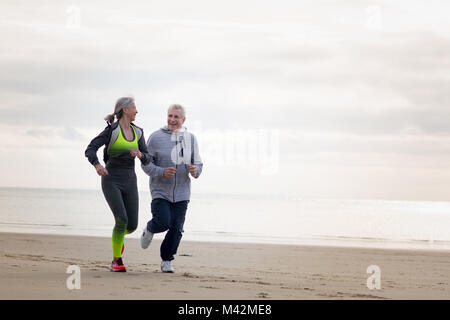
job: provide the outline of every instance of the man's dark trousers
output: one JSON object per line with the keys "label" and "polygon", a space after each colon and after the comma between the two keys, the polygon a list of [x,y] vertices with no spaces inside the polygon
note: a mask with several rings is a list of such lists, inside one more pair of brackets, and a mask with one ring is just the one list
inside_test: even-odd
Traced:
{"label": "man's dark trousers", "polygon": [[183,227],[189,200],[172,203],[165,199],[160,198],[152,199],[151,210],[153,217],[147,224],[147,230],[153,233],[158,233],[168,231],[161,245],[160,251],[161,257],[163,261],[170,261],[174,260],[174,256],[176,253],[182,237]]}

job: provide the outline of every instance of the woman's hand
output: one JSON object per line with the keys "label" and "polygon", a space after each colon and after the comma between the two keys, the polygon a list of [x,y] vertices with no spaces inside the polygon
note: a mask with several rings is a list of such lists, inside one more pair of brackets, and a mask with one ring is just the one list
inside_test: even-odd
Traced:
{"label": "woman's hand", "polygon": [[139,151],[141,150],[135,149],[130,149],[129,151],[132,157],[138,157],[140,160],[142,156],[142,153]]}
{"label": "woman's hand", "polygon": [[97,164],[94,166],[96,170],[98,175],[100,176],[104,176],[108,175],[108,172],[101,164]]}

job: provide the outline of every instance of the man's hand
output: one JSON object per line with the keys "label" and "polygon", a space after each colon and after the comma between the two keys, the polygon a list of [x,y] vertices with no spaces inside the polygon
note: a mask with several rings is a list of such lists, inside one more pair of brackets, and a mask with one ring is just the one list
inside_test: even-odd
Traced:
{"label": "man's hand", "polygon": [[130,149],[129,151],[132,157],[136,157],[137,156],[140,160],[142,156],[142,153],[139,151],[141,150],[135,149]]}
{"label": "man's hand", "polygon": [[197,167],[194,165],[188,164],[188,167],[190,174],[193,175],[191,176],[195,178],[197,174]]}
{"label": "man's hand", "polygon": [[108,171],[100,164],[96,164],[95,167],[96,170],[98,175],[100,176],[104,176],[108,175]]}
{"label": "man's hand", "polygon": [[174,167],[169,167],[164,169],[164,174],[162,175],[166,178],[171,178],[175,175],[176,171],[176,168]]}

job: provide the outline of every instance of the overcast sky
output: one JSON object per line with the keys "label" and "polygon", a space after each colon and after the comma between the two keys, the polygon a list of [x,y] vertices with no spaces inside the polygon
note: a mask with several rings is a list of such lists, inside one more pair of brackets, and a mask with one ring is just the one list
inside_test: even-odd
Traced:
{"label": "overcast sky", "polygon": [[[442,1],[145,1],[9,1],[1,0],[0,5],[0,130],[1,186],[100,189],[100,178],[84,156],[84,151],[90,140],[105,127],[104,116],[112,112],[117,97],[133,94],[139,113],[135,122],[144,129],[145,137],[165,124],[167,107],[173,103],[183,104],[187,110],[186,127],[198,137],[204,165],[203,177],[193,183],[193,191],[201,193],[246,193],[285,194],[303,197],[334,197],[412,200],[450,200],[450,35],[450,2]],[[148,190],[148,177],[137,167],[140,190]]]}

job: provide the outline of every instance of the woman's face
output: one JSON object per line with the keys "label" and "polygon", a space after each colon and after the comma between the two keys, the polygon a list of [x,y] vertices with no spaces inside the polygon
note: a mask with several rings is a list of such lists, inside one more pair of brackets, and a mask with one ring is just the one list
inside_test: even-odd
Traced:
{"label": "woman's face", "polygon": [[123,113],[127,118],[130,122],[134,121],[137,113],[138,113],[134,102],[132,102],[129,107],[125,108],[123,108]]}

